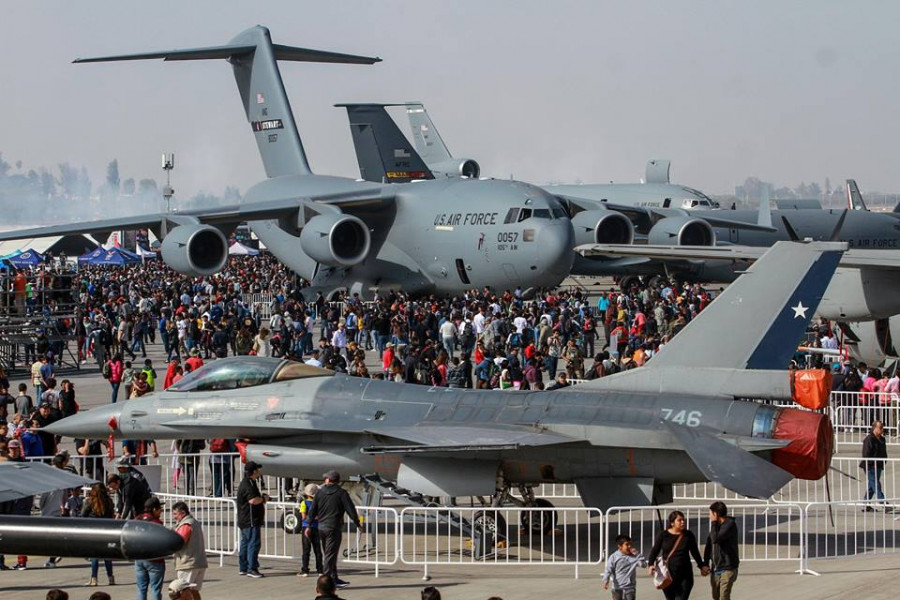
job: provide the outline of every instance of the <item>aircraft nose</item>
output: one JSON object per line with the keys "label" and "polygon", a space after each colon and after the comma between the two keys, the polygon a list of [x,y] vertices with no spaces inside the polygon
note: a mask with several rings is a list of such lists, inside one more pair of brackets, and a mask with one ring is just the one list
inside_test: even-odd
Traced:
{"label": "aircraft nose", "polygon": [[574,257],[574,234],[571,223],[568,219],[559,219],[544,224],[540,229],[536,237],[536,244],[539,267],[544,271],[556,275],[566,276],[570,273]]}
{"label": "aircraft nose", "polygon": [[118,429],[118,423],[124,404],[112,404],[80,412],[44,427],[43,429],[55,435],[60,435],[78,438],[93,438],[106,437],[114,429]]}

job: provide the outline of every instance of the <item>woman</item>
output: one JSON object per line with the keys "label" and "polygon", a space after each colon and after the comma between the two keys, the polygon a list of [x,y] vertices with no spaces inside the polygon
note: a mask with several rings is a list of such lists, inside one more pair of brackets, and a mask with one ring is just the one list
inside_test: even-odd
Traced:
{"label": "woman", "polygon": [[704,575],[708,573],[700,554],[695,535],[686,528],[686,518],[683,512],[675,510],[668,515],[668,528],[658,534],[648,559],[650,563],[649,571],[651,576],[656,572],[655,560],[660,556],[665,559],[672,578],[671,584],[663,590],[666,600],[687,600],[690,596],[694,583],[693,571],[689,559],[693,557],[698,567]]}
{"label": "woman", "polygon": [[[114,507],[113,502],[104,484],[100,483],[95,483],[91,488],[85,501],[82,510],[81,516],[91,518],[106,518],[110,519],[114,517]],[[98,586],[99,559],[93,558],[91,561],[91,576],[90,581],[85,585],[93,587]],[[108,579],[109,585],[115,585],[113,570],[113,564],[111,560],[104,559],[104,565]]]}
{"label": "woman", "polygon": [[261,328],[259,334],[254,338],[253,349],[257,356],[264,357],[271,356],[271,343],[269,337],[269,330],[266,328]]}
{"label": "woman", "polygon": [[75,391],[74,386],[70,380],[64,379],[61,383],[61,390],[59,394],[59,409],[63,418],[76,414],[78,411],[78,405],[75,399]]}

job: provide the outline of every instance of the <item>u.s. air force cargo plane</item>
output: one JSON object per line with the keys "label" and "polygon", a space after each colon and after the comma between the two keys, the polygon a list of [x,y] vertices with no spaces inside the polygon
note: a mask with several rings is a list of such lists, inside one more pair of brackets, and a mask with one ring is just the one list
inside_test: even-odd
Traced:
{"label": "u.s. air force cargo plane", "polygon": [[[555,197],[536,187],[521,182],[447,179],[391,186],[311,173],[277,65],[277,60],[369,64],[380,59],[333,53],[273,44],[267,29],[258,25],[243,32],[223,46],[84,59],[75,62],[94,62],[149,59],[180,60],[225,59],[232,65],[242,103],[269,178],[249,188],[239,205],[54,226],[1,233],[0,240],[150,227],[162,240],[161,255],[167,264],[185,274],[213,274],[222,268],[228,256],[227,234],[240,222],[249,220],[255,233],[282,262],[312,282],[313,288],[327,292],[347,290],[366,296],[374,288],[401,288],[407,292],[450,294],[481,286],[537,288],[555,286],[568,274],[573,258],[572,224]],[[509,209],[516,207],[528,212],[528,217],[508,220]]]}
{"label": "u.s. air force cargo plane", "polygon": [[417,386],[352,377],[285,360],[251,357],[224,358],[202,367],[164,392],[74,415],[47,427],[51,433],[77,437],[113,436],[136,439],[242,438],[251,440],[244,454],[271,474],[316,479],[329,467],[354,474],[379,476],[427,496],[494,496],[494,503],[503,502],[512,486],[525,490],[544,482],[574,482],[586,506],[634,505],[671,500],[674,483],[713,481],[743,495],[765,499],[794,477],[817,480],[829,469],[833,446],[832,426],[826,414],[757,403],[746,398],[784,400],[792,398],[790,376],[785,369],[847,245],[830,243],[778,243],[643,367],[559,391],[479,391]]}

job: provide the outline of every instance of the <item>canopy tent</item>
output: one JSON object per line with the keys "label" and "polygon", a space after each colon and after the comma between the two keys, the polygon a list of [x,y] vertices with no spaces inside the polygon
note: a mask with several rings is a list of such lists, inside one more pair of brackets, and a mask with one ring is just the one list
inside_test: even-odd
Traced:
{"label": "canopy tent", "polygon": [[152,251],[143,249],[139,244],[136,248],[136,254],[140,257],[146,259],[155,259],[157,256],[157,252]]}
{"label": "canopy tent", "polygon": [[254,249],[248,246],[244,245],[239,242],[235,241],[229,248],[229,255],[246,255],[255,256],[259,254],[259,250]]}
{"label": "canopy tent", "polygon": [[4,257],[2,258],[15,268],[26,268],[35,267],[44,262],[44,257],[39,253],[32,250],[23,250]]}
{"label": "canopy tent", "polygon": [[43,238],[35,238],[0,242],[0,257],[29,249],[41,253],[51,252],[55,257],[63,252],[70,256],[76,256],[95,248],[97,244],[84,235],[77,235],[55,236]]}
{"label": "canopy tent", "polygon": [[118,266],[140,262],[141,258],[136,254],[125,249],[116,247],[106,250],[101,247],[79,257],[78,260],[79,265],[86,266]]}

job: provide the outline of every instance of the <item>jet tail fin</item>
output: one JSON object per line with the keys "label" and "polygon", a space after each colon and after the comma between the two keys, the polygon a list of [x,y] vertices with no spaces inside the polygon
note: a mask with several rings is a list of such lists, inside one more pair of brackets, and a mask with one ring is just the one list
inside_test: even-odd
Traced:
{"label": "jet tail fin", "polygon": [[762,196],[760,200],[757,225],[766,227],[772,227],[772,221],[770,199],[770,194],[768,185],[763,186]]}
{"label": "jet tail fin", "polygon": [[334,106],[346,108],[361,175],[363,179],[375,182],[404,183],[416,179],[434,179],[434,175],[385,109],[388,106],[398,106],[393,104],[353,104],[347,103]]}
{"label": "jet tail fin", "polygon": [[408,117],[416,149],[422,158],[427,164],[432,165],[452,160],[453,158],[422,103],[406,103]]}
{"label": "jet tail fin", "polygon": [[848,209],[853,210],[859,210],[868,211],[867,207],[857,185],[856,181],[853,179],[848,179],[846,182]]}
{"label": "jet tail fin", "polygon": [[694,319],[648,363],[645,368],[681,367],[715,367],[737,369],[785,369],[796,349],[798,342],[814,314],[847,245],[839,242],[778,242]]}
{"label": "jet tail fin", "polygon": [[379,58],[366,57],[273,44],[268,28],[256,26],[243,31],[224,46],[218,46],[79,59],[73,62],[82,63],[158,59],[169,61],[188,60],[226,59],[231,63],[247,117],[254,133],[266,172],[268,177],[311,174],[311,170],[297,129],[276,60],[335,63],[368,64],[379,62]]}

